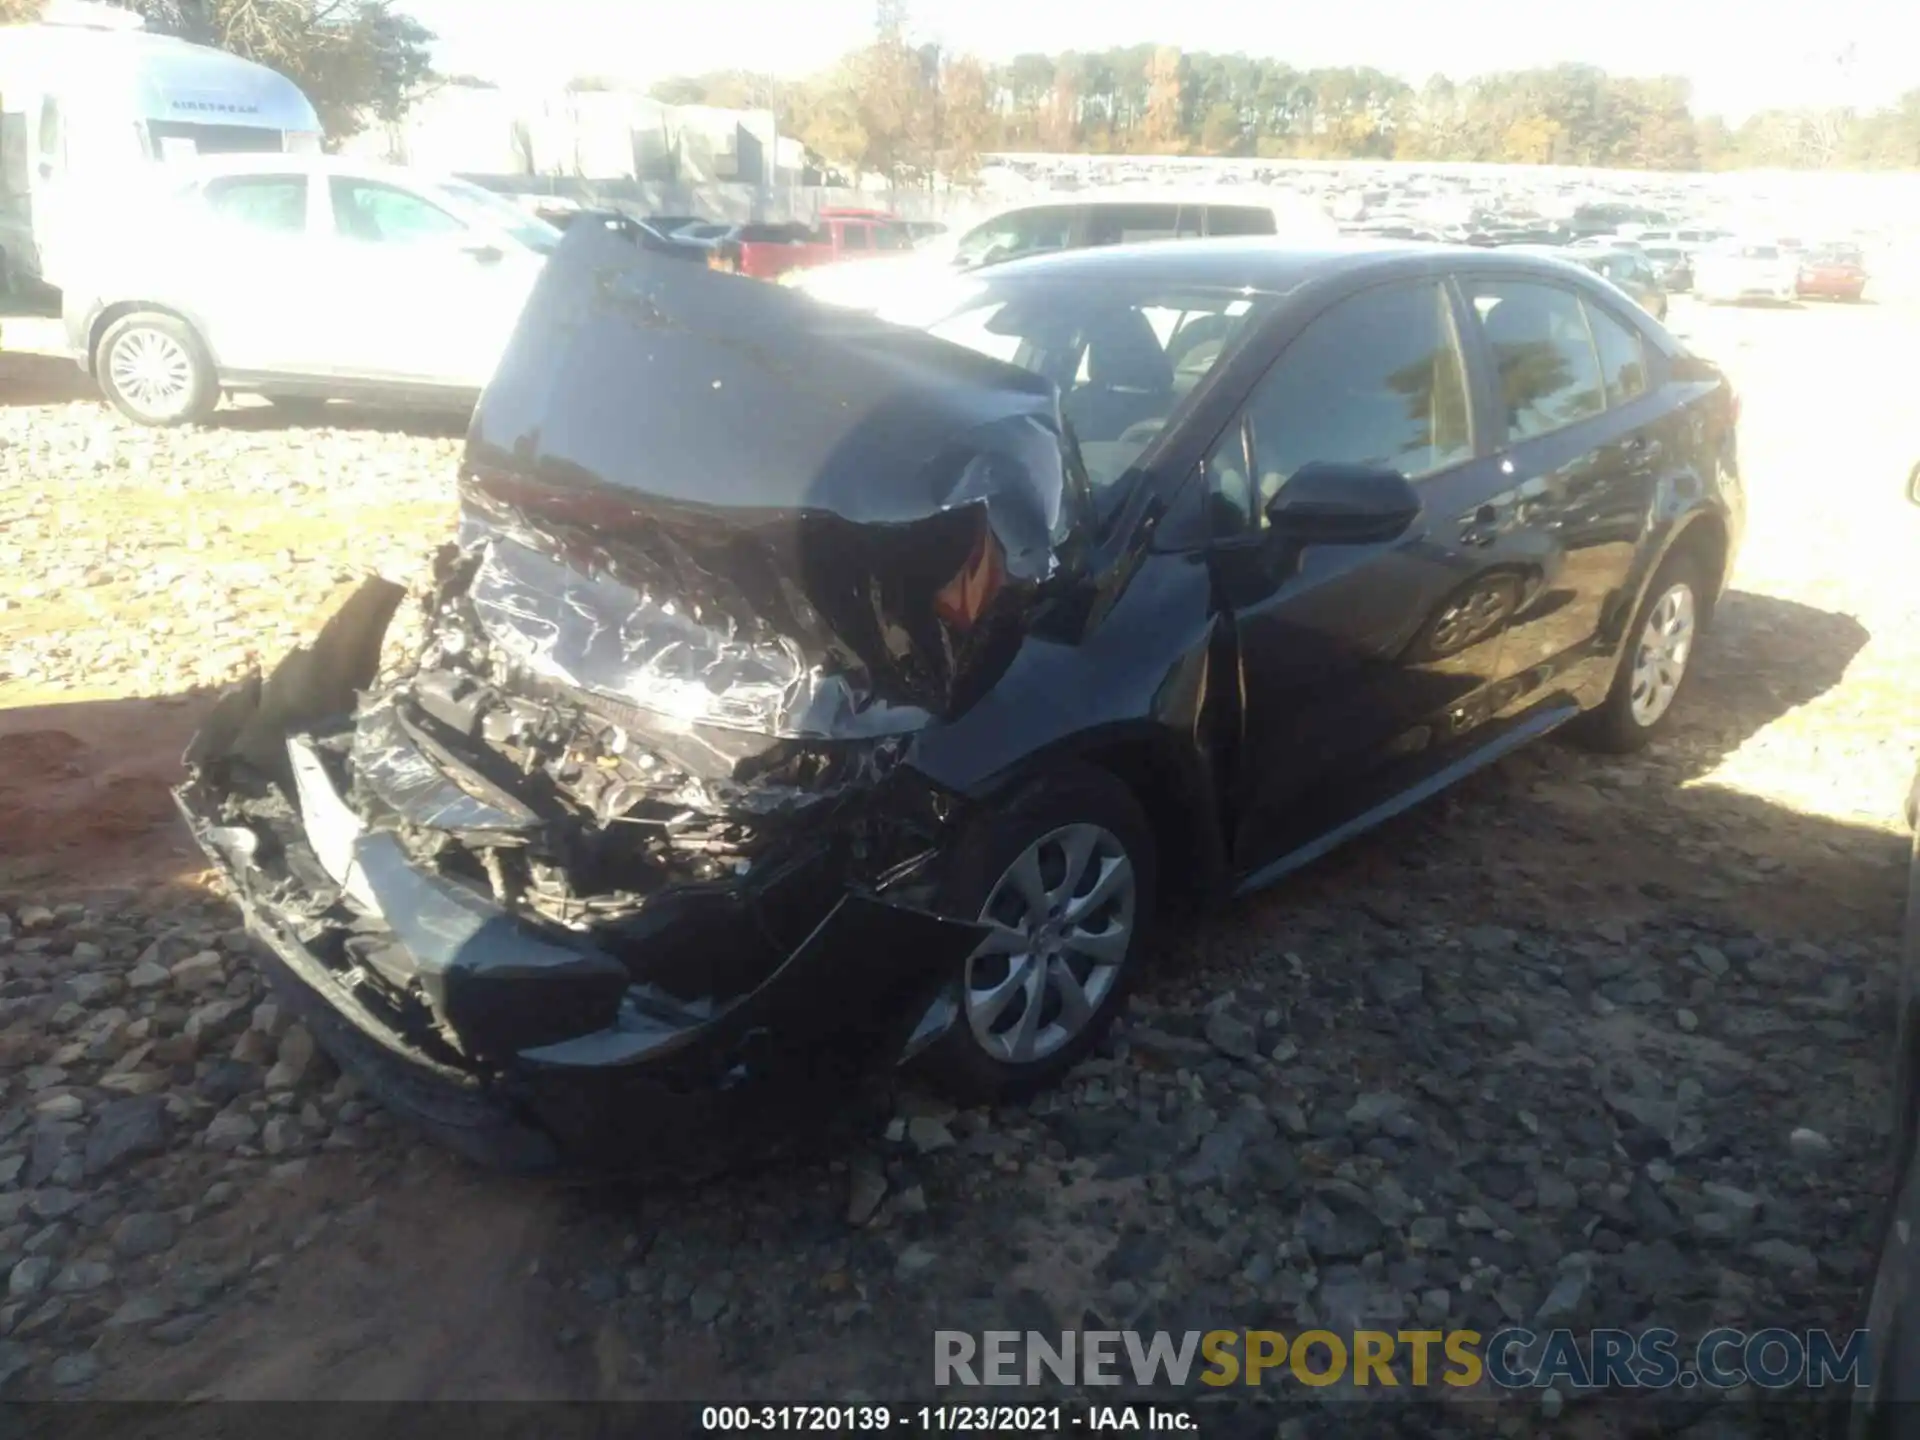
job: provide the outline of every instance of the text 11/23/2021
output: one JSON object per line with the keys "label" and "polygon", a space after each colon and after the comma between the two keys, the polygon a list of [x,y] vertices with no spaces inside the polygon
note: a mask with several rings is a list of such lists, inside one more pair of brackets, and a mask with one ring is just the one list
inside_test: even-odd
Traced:
{"label": "text 11/23/2021", "polygon": [[1198,1426],[1195,1416],[1183,1407],[1126,1403],[1068,1405],[966,1404],[939,1405],[821,1404],[705,1406],[700,1411],[700,1429],[718,1433],[758,1433],[781,1432],[846,1435],[895,1433],[909,1435],[970,1434],[995,1436],[1017,1434],[1124,1433],[1197,1434]]}

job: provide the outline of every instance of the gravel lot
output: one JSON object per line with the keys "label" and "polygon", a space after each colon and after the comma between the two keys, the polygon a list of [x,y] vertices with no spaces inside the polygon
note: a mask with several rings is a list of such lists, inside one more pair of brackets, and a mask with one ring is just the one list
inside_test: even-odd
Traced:
{"label": "gravel lot", "polygon": [[[206,431],[150,434],[121,423],[51,358],[0,356],[0,814],[0,1069],[0,1382],[11,1396],[901,1398],[929,1387],[932,1330],[1470,1325],[1850,1326],[1883,1189],[1890,978],[1906,848],[1897,817],[1920,714],[1920,520],[1898,493],[1920,446],[1901,345],[1920,315],[1895,305],[1676,312],[1675,327],[1731,367],[1742,390],[1753,528],[1674,738],[1629,762],[1539,745],[1201,930],[1174,936],[1109,1051],[1031,1108],[958,1114],[909,1094],[894,1125],[834,1157],[676,1193],[557,1189],[481,1176],[392,1130],[268,1000],[232,911],[203,882],[164,791],[210,688],[308,634],[366,567],[406,573],[447,529],[459,428],[345,410],[331,429],[290,428],[267,409],[226,409]],[[1682,1390],[1652,1402],[1538,1399],[1424,1415],[1376,1391],[1366,1433],[1619,1433],[1631,1422],[1702,1436],[1805,1433],[1776,1407]],[[1347,1433],[1353,1390],[1254,1416],[1252,1434]]]}

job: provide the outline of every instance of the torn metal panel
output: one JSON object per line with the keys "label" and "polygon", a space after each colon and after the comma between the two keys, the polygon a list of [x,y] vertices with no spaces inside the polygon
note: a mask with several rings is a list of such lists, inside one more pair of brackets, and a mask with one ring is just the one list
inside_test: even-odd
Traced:
{"label": "torn metal panel", "polygon": [[400,586],[376,576],[362,582],[323,627],[312,645],[291,651],[262,683],[257,675],[221,698],[188,748],[183,763],[196,770],[227,759],[241,759],[259,771],[290,781],[284,748],[285,736],[320,720],[352,711],[357,693],[371,685],[377,674],[384,635],[406,591]]}

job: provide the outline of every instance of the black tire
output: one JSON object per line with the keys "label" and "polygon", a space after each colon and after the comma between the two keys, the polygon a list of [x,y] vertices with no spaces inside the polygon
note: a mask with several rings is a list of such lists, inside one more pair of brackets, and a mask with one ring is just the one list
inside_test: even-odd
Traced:
{"label": "black tire", "polygon": [[[1569,734],[1587,748],[1605,753],[1624,754],[1636,752],[1669,730],[1674,713],[1689,688],[1695,668],[1699,637],[1708,619],[1713,599],[1707,585],[1704,566],[1689,547],[1668,554],[1648,588],[1623,644],[1614,681],[1604,702],[1569,726]],[[1650,724],[1636,716],[1633,696],[1636,662],[1650,619],[1663,598],[1680,585],[1690,590],[1693,608],[1692,641],[1672,698]]]}
{"label": "black tire", "polygon": [[[161,427],[198,423],[212,413],[219,399],[218,375],[204,344],[192,327],[178,317],[153,310],[131,313],[114,322],[103,336],[95,355],[95,377],[103,393],[124,416],[138,424]],[[127,389],[116,375],[116,360],[134,346],[146,346],[170,356],[177,355],[181,384],[163,400],[151,400]]]}
{"label": "black tire", "polygon": [[[977,919],[1016,860],[1038,843],[1044,856],[1060,849],[1048,838],[1068,827],[1096,827],[1114,840],[1131,868],[1133,887],[1130,932],[1107,985],[1084,1021],[1053,1049],[1023,1063],[989,1051],[975,1031],[965,999],[970,976],[978,976],[974,961],[960,980],[963,1004],[951,1030],[919,1057],[918,1068],[954,1101],[967,1106],[1023,1099],[1055,1083],[1098,1044],[1121,1009],[1150,940],[1157,880],[1157,863],[1152,829],[1130,790],[1108,771],[1074,764],[1045,774],[979,817],[957,843],[938,901],[944,913]],[[1059,1019],[1056,991],[1041,989],[1040,1015]],[[1028,1001],[1022,1001],[1008,1028],[1016,1028]],[[1071,953],[1062,963],[1078,964],[1089,958]]]}

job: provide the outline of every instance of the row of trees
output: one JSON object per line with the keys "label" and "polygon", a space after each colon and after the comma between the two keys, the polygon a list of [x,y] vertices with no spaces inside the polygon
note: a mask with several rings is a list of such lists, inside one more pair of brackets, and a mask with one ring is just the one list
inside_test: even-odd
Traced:
{"label": "row of trees", "polygon": [[[939,173],[964,184],[985,152],[1024,150],[1306,158],[1382,158],[1557,163],[1677,170],[1758,166],[1920,168],[1920,88],[1886,110],[1765,111],[1736,128],[1693,113],[1687,81],[1675,78],[1634,79],[1575,64],[1454,81],[1437,75],[1419,87],[1367,66],[1299,70],[1282,60],[1145,45],[1055,56],[1028,53],[992,66],[911,40],[905,0],[878,0],[874,39],[824,72],[797,82],[738,72],[676,78],[654,88],[664,101],[770,109],[823,160],[913,184]],[[226,49],[286,72],[311,96],[330,137],[340,138],[372,119],[396,120],[430,75],[430,34],[389,0],[121,0],[156,30]],[[0,0],[0,23],[37,19],[46,0]]]}
{"label": "row of trees", "polygon": [[664,101],[773,108],[788,129],[828,162],[874,170],[906,184],[939,171],[964,178],[985,150],[1308,158],[1359,158],[1550,163],[1670,170],[1785,167],[1920,168],[1920,88],[1887,110],[1767,111],[1736,127],[1694,113],[1685,79],[1617,77],[1581,64],[1496,74],[1458,81],[1437,75],[1418,87],[1368,66],[1300,70],[1281,60],[1144,45],[1094,53],[1026,54],[994,67],[909,41],[902,0],[881,0],[876,40],[821,74],[796,83],[735,71],[671,79],[653,90]]}
{"label": "row of trees", "polygon": [[[387,0],[120,0],[122,7],[142,14],[149,30],[220,48],[270,66],[293,79],[313,102],[328,137],[337,140],[373,120],[395,121],[431,72],[429,45],[435,36]],[[45,0],[0,0],[0,24],[29,22],[42,16]]]}

